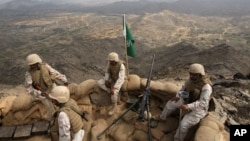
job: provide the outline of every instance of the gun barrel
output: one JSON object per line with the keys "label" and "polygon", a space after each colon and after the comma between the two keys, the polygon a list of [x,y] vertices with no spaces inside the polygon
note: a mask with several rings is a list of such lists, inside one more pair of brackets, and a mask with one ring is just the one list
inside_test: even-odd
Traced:
{"label": "gun barrel", "polygon": [[155,55],[154,53],[151,65],[150,72],[148,76],[146,86],[142,100],[141,105],[140,111],[139,115],[138,120],[140,120],[144,121],[144,110],[147,103],[148,98],[150,94],[150,85],[152,74],[154,62]]}

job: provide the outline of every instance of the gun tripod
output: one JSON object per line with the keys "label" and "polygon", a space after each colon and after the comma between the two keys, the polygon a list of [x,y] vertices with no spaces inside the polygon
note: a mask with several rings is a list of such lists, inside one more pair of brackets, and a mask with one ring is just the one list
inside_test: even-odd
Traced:
{"label": "gun tripod", "polygon": [[145,116],[144,112],[146,111],[144,111],[145,105],[147,109],[146,110],[147,114],[148,128],[148,133],[149,141],[153,140],[152,139],[151,130],[151,124],[150,126],[151,122],[150,111],[150,106],[149,99],[150,93],[147,91],[146,91],[143,96],[141,104],[140,112],[139,116],[137,120],[141,121],[145,121],[144,115]]}

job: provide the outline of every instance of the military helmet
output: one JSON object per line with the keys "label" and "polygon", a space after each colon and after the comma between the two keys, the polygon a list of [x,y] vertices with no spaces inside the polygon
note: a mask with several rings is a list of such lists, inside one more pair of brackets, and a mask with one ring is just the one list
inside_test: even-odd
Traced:
{"label": "military helmet", "polygon": [[42,59],[38,56],[40,55],[35,54],[31,54],[29,55],[28,55],[26,59],[27,65],[32,65],[38,63],[42,63]]}
{"label": "military helmet", "polygon": [[119,56],[116,52],[112,52],[110,53],[109,54],[107,60],[109,61],[113,61],[118,62],[119,60]]}
{"label": "military helmet", "polygon": [[190,65],[189,70],[190,73],[197,73],[203,75],[205,75],[205,71],[203,65],[195,63],[195,64]]}
{"label": "military helmet", "polygon": [[64,86],[58,86],[54,87],[51,91],[51,93],[49,93],[49,97],[52,99],[56,100],[60,103],[66,103],[70,98],[70,93],[68,87]]}

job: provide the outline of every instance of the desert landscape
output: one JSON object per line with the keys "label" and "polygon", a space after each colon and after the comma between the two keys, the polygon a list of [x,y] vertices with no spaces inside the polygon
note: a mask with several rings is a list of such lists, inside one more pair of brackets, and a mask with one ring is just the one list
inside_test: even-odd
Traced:
{"label": "desert landscape", "polygon": [[[172,83],[176,88],[180,88],[184,81],[188,76],[187,70],[189,65],[193,63],[200,63],[204,65],[206,73],[210,75],[214,85],[215,96],[217,103],[217,107],[216,114],[228,133],[230,125],[239,124],[250,125],[250,107],[249,103],[250,97],[250,87],[249,83],[250,75],[250,26],[250,16],[247,5],[250,2],[242,0],[237,4],[239,8],[231,9],[233,4],[218,5],[212,11],[203,7],[208,4],[208,0],[203,3],[190,0],[188,1],[198,8],[192,8],[193,11],[188,10],[189,4],[181,0],[175,2],[169,3],[162,1],[157,2],[125,1],[114,2],[109,4],[90,7],[75,5],[44,3],[40,1],[18,0],[14,0],[0,5],[0,65],[1,69],[0,74],[0,94],[1,100],[9,96],[16,96],[27,93],[23,86],[25,72],[28,67],[25,62],[26,56],[31,53],[36,53],[40,55],[43,60],[67,76],[68,79],[71,84],[80,84],[89,80],[97,80],[103,77],[106,65],[106,58],[109,52],[115,51],[120,55],[121,59],[125,60],[125,52],[123,32],[123,17],[125,13],[126,20],[135,38],[136,57],[128,57],[129,73],[137,75],[142,79],[146,79],[150,69],[152,56],[155,54],[155,62],[152,75],[152,82]],[[157,91],[152,90],[152,111],[155,115],[159,114],[165,103],[173,94],[168,92],[161,94]],[[173,131],[167,131],[162,129],[159,135],[155,135],[154,139],[159,141],[168,140],[172,137]],[[110,133],[115,130],[120,130],[124,123],[118,123],[108,134],[105,140],[118,140],[116,136]],[[26,140],[49,140],[49,136],[33,136]],[[119,114],[113,117],[109,117],[102,113],[102,115],[109,125]],[[94,112],[98,111],[95,102],[90,104],[90,111]],[[93,117],[93,122],[98,119],[101,113],[99,113]],[[98,92],[93,91],[87,95],[91,102],[91,94]],[[143,92],[143,86],[135,92]],[[123,100],[123,106],[127,100]],[[134,92],[128,95],[133,96]],[[240,4],[244,5],[240,9]],[[83,105],[82,109],[87,109]],[[223,0],[219,1],[223,4]],[[109,108],[107,105],[105,110]],[[121,105],[121,110],[124,109]]]}

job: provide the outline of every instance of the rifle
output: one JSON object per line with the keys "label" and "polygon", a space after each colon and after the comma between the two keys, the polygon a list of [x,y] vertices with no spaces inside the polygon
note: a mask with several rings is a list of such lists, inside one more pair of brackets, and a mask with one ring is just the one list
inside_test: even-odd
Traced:
{"label": "rifle", "polygon": [[79,115],[86,121],[88,122],[89,120],[89,118],[86,112],[85,111],[81,112],[75,109],[74,107],[71,106],[66,108],[69,108]]}
{"label": "rifle", "polygon": [[151,130],[150,123],[149,112],[150,114],[149,109],[149,103],[150,89],[150,85],[152,73],[154,62],[155,55],[154,53],[151,65],[150,73],[149,73],[146,84],[146,87],[143,93],[143,96],[140,109],[138,120],[144,121],[144,110],[146,105],[147,109],[147,113],[148,127],[149,141],[153,140],[152,139]]}

